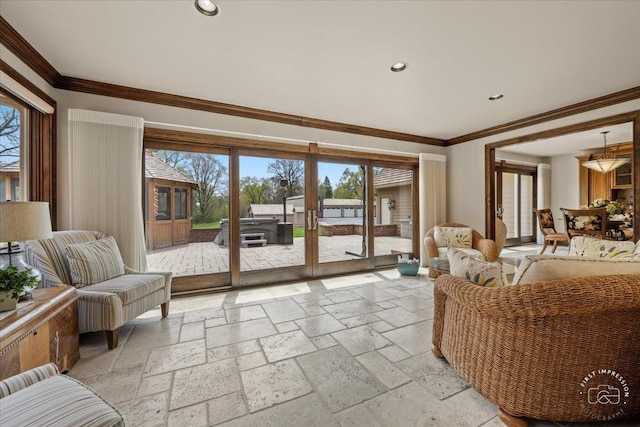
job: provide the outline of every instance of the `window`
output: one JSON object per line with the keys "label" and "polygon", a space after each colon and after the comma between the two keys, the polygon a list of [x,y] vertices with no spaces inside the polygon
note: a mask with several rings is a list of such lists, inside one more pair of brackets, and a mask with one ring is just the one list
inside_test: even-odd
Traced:
{"label": "window", "polygon": [[26,181],[26,156],[24,132],[24,125],[25,109],[19,104],[11,99],[0,93],[0,201],[12,201],[27,200],[26,194],[21,194],[21,187],[26,187],[26,185],[21,185],[21,181]]}
{"label": "window", "polygon": [[187,189],[181,188],[176,188],[174,196],[175,202],[175,219],[187,219]]}
{"label": "window", "polygon": [[157,207],[156,220],[171,220],[171,187],[157,187]]}

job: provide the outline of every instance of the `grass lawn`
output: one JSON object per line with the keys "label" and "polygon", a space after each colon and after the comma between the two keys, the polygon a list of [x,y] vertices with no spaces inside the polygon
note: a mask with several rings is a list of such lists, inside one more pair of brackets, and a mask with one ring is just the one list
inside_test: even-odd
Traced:
{"label": "grass lawn", "polygon": [[196,229],[213,228],[220,228],[220,223],[218,222],[214,222],[210,223],[193,224],[192,227],[192,228]]}
{"label": "grass lawn", "polygon": [[294,227],[293,228],[293,236],[294,238],[299,237],[304,237],[305,235],[305,227],[303,226],[296,226]]}

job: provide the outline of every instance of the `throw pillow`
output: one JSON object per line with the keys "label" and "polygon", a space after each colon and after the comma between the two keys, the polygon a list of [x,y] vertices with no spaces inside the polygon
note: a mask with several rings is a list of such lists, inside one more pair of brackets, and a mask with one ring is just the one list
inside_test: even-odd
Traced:
{"label": "throw pillow", "polygon": [[635,246],[632,241],[624,241],[606,240],[593,237],[581,236],[575,236],[571,241],[568,256],[575,256],[609,258],[629,258],[633,256]]}
{"label": "throw pillow", "polygon": [[116,242],[112,236],[106,238],[84,243],[80,243],[68,245],[65,250],[70,269],[71,277],[73,285],[78,288],[105,281],[124,274],[125,273],[124,264]]}
{"label": "throw pillow", "polygon": [[449,248],[448,253],[450,268],[450,274],[464,278],[476,284],[487,287],[502,287],[506,282],[503,271],[502,265],[498,262],[489,262],[475,258],[466,254],[461,251],[454,248]]}
{"label": "throw pillow", "polygon": [[434,241],[438,247],[453,247],[468,248],[472,247],[472,229],[468,227],[446,227],[436,226],[434,229]]}
{"label": "throw pillow", "polygon": [[555,280],[561,280],[592,276],[623,274],[640,274],[640,261],[636,258],[602,258],[548,255],[527,255],[522,261],[515,274],[512,285]]}

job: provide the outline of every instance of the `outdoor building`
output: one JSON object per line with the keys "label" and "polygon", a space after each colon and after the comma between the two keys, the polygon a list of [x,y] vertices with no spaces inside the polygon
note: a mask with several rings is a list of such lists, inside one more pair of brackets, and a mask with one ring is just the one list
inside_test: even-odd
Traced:
{"label": "outdoor building", "polygon": [[0,166],[0,201],[19,201],[19,160],[2,166]]}
{"label": "outdoor building", "polygon": [[377,217],[375,223],[383,225],[394,224],[398,226],[397,230],[401,237],[411,238],[411,223],[413,207],[412,190],[413,174],[411,170],[389,168],[385,168],[375,175],[373,179],[377,205]]}
{"label": "outdoor building", "polygon": [[147,206],[145,224],[147,248],[151,250],[171,246],[189,243],[191,230],[192,192],[199,187],[193,180],[157,157],[153,153],[145,152],[145,193]]}

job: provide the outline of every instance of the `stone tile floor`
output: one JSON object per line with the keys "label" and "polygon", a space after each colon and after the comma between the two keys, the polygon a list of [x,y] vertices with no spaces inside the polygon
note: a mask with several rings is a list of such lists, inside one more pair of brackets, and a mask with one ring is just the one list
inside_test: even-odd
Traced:
{"label": "stone tile floor", "polygon": [[[417,277],[401,276],[394,269],[295,284],[290,284],[172,300],[169,318],[161,319],[159,309],[152,310],[121,328],[119,348],[108,352],[104,332],[81,335],[81,358],[69,374],[87,384],[121,409],[129,426],[344,426],[471,426],[498,427],[497,408],[474,390],[444,361],[435,357],[430,351],[433,310],[433,282],[422,269]],[[540,251],[535,247],[509,248],[504,255],[514,263],[525,254]],[[558,427],[554,422],[534,421],[530,425],[537,427]],[[611,426],[629,426],[633,423],[610,423]],[[600,426],[605,424],[570,424]]]}

